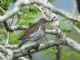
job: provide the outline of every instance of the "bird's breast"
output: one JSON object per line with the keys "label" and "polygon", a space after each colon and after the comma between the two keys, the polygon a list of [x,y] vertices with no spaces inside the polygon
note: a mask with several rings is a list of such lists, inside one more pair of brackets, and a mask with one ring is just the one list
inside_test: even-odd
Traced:
{"label": "bird's breast", "polygon": [[33,41],[39,40],[40,38],[44,36],[44,31],[42,30],[35,32],[32,34],[29,35],[31,36],[28,36],[29,39]]}

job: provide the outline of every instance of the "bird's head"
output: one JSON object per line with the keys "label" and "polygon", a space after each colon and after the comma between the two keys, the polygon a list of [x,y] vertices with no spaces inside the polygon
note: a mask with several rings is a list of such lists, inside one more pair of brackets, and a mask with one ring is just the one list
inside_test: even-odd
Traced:
{"label": "bird's head", "polygon": [[47,20],[48,19],[43,18],[42,17],[39,21],[39,22],[44,23],[50,22]]}

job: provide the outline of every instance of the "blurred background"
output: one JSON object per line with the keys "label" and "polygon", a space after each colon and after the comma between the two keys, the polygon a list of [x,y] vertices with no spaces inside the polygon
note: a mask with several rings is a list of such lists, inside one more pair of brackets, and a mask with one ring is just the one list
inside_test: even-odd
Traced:
{"label": "blurred background", "polygon": [[[10,26],[13,25],[13,26],[18,25],[23,25],[28,26],[40,19],[41,16],[42,18],[42,15],[38,8],[37,8],[32,5],[28,6],[24,6],[19,9],[21,10],[9,19],[8,19],[7,23],[8,22]],[[74,29],[73,22],[68,20],[64,17],[58,15],[58,19],[60,22],[60,29],[69,37],[73,39],[78,42],[80,42],[80,34]],[[74,8],[76,8],[75,5],[75,0],[50,0],[51,4],[57,8],[58,8],[76,15],[78,14],[77,10]],[[33,60],[56,60],[55,58],[55,54],[56,50],[55,47],[51,47],[51,48],[41,51],[37,53],[35,53],[31,56],[33,56]],[[66,46],[63,46],[61,50],[61,56],[60,54],[61,60],[80,60],[80,55],[77,53],[72,49]],[[8,9],[8,11],[14,8],[14,4],[16,0],[0,0],[0,15],[6,14],[4,13],[7,11]],[[10,32],[10,38],[9,43],[12,44],[19,44],[20,40],[19,42],[17,39],[24,31],[25,30],[21,31],[20,30],[18,31]],[[4,28],[1,22],[0,24],[0,44],[5,44],[7,37],[7,33]],[[54,40],[57,38],[55,37],[57,36],[53,35],[46,34],[47,39],[50,40]],[[44,44],[46,41],[44,37],[43,37],[40,42],[41,44],[44,40]],[[78,21],[75,25],[79,28],[80,28],[80,24]],[[52,27],[48,24],[46,24],[48,29],[52,29]]]}

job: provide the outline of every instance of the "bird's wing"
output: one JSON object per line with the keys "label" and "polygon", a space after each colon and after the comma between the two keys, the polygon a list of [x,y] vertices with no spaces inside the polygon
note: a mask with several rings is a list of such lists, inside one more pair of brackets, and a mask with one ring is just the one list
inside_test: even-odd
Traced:
{"label": "bird's wing", "polygon": [[30,38],[34,36],[40,32],[41,28],[41,27],[42,26],[38,27],[38,30],[33,32],[33,33],[28,36]]}
{"label": "bird's wing", "polygon": [[24,34],[18,39],[21,40],[26,40],[24,39],[29,38],[30,35],[35,35],[33,34],[36,30],[37,31],[39,25],[36,23],[32,25],[24,32]]}

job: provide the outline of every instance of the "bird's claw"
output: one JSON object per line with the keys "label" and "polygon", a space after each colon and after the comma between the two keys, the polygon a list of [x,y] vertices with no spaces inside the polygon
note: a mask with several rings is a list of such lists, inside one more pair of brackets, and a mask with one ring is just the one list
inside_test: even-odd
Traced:
{"label": "bird's claw", "polygon": [[27,50],[30,60],[31,58],[32,60],[32,57],[30,49]]}
{"label": "bird's claw", "polygon": [[40,44],[38,42],[37,44],[36,42],[36,46],[33,46],[33,50],[34,48],[37,52]]}

